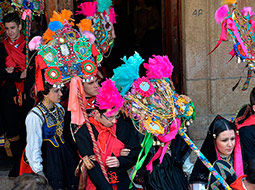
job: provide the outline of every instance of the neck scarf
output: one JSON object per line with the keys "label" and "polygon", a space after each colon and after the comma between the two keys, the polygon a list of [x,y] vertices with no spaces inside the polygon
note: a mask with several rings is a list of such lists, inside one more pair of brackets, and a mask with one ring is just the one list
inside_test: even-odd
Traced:
{"label": "neck scarf", "polygon": [[[21,71],[23,71],[26,67],[25,54],[23,54],[23,50],[25,45],[25,39],[23,34],[21,34],[19,38],[16,41],[12,42],[9,37],[7,39],[3,40],[4,45],[8,55],[6,58],[6,63],[5,61],[6,67],[14,67]],[[16,48],[17,44],[19,46]]]}

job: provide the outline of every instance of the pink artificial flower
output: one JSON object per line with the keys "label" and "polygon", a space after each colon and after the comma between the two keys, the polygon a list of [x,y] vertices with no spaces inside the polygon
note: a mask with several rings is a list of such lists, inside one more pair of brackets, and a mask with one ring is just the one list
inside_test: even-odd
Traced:
{"label": "pink artificial flower", "polygon": [[133,84],[133,86],[134,90],[140,94],[140,95],[144,97],[148,97],[152,95],[155,91],[155,89],[148,79],[149,78],[143,77],[142,78],[138,78]]}

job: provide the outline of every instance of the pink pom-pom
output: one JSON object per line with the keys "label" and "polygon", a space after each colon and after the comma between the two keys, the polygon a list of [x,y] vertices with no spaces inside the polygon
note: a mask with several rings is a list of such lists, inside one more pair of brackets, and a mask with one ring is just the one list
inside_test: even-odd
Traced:
{"label": "pink pom-pom", "polygon": [[110,116],[120,109],[123,105],[124,101],[120,94],[115,86],[114,82],[109,79],[106,79],[106,81],[102,83],[102,87],[100,88],[99,89],[99,93],[96,97],[96,103],[99,107],[101,109],[112,109],[111,111],[107,112],[106,116]]}
{"label": "pink pom-pom", "polygon": [[109,11],[109,19],[112,24],[115,24],[116,22],[116,16],[113,6]]}
{"label": "pink pom-pom", "polygon": [[42,37],[40,36],[37,36],[33,37],[31,41],[29,43],[29,50],[32,51],[36,49],[39,45],[40,44],[42,43]]}
{"label": "pink pom-pom", "polygon": [[250,21],[251,25],[254,31],[255,31],[255,21],[251,20]]}
{"label": "pink pom-pom", "polygon": [[250,13],[250,17],[253,17],[255,14],[252,10],[252,7],[244,7],[241,11],[242,15],[244,16],[248,16]]}
{"label": "pink pom-pom", "polygon": [[158,79],[167,78],[171,78],[172,73],[174,68],[171,62],[169,61],[168,56],[159,56],[153,55],[154,58],[149,58],[149,63],[144,63],[144,67],[147,69],[146,74],[149,79]]}
{"label": "pink pom-pom", "polygon": [[77,7],[81,9],[80,11],[76,11],[75,15],[76,13],[76,15],[80,14],[84,14],[82,15],[90,17],[92,16],[96,13],[97,9],[97,1],[93,1],[95,2],[86,2],[82,3]]}
{"label": "pink pom-pom", "polygon": [[95,40],[95,38],[94,34],[88,31],[84,31],[83,30],[82,35],[86,35],[84,36],[89,39],[90,44],[94,44]]}
{"label": "pink pom-pom", "polygon": [[228,15],[229,10],[228,5],[224,5],[219,8],[217,10],[215,14],[215,19],[217,24],[220,25],[223,21]]}

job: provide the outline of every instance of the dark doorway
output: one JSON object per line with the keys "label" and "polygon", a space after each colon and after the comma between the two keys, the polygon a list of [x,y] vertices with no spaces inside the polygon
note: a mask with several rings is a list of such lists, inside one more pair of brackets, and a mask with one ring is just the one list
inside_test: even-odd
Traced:
{"label": "dark doorway", "polygon": [[[181,31],[181,2],[177,0],[113,0],[114,9],[117,16],[116,19],[117,23],[114,25],[116,37],[113,47],[108,57],[104,58],[102,65],[106,75],[109,79],[113,73],[113,69],[122,64],[121,58],[125,56],[129,57],[137,51],[147,63],[150,56],[155,55],[167,55],[174,66],[174,71],[172,77],[177,92],[182,93],[183,80],[182,57],[181,38],[182,40]],[[141,71],[140,75],[146,75],[141,65]],[[81,3],[77,1],[74,9]]]}

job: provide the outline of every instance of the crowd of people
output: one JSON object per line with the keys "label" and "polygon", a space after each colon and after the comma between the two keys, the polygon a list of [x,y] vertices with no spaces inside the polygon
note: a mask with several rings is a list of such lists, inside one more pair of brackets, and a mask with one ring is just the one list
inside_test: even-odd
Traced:
{"label": "crowd of people", "polygon": [[[15,13],[10,13],[4,17],[3,22],[5,26],[7,38],[0,43],[0,92],[1,96],[0,103],[0,136],[4,141],[4,147],[8,156],[13,156],[15,163],[8,177],[16,177],[14,189],[87,189],[91,190],[98,189],[117,189],[121,190],[132,189],[186,189],[201,190],[206,188],[211,189],[225,189],[199,159],[195,162],[192,174],[183,170],[190,151],[187,145],[179,135],[172,141],[170,147],[161,164],[155,162],[153,172],[148,172],[145,167],[141,166],[132,183],[130,177],[134,171],[134,166],[144,145],[140,145],[143,138],[141,134],[136,131],[131,120],[120,111],[123,103],[117,89],[112,81],[108,79],[103,79],[99,71],[82,79],[76,75],[69,86],[56,85],[43,82],[43,90],[36,93],[36,98],[33,102],[31,96],[36,92],[32,87],[31,82],[34,75],[26,71],[33,72],[35,68],[27,68],[25,61],[25,39],[21,32],[22,26],[19,16]],[[202,146],[201,151],[217,171],[233,189],[254,189],[255,183],[255,133],[253,129],[255,125],[255,87],[250,94],[250,104],[242,108],[237,115],[234,121],[229,121],[218,114],[209,127],[206,138]],[[75,99],[72,95],[64,95],[75,82],[78,98]],[[67,109],[66,98],[74,98],[74,101],[69,102],[71,109]],[[156,144],[148,153],[156,152],[160,144]]]}

